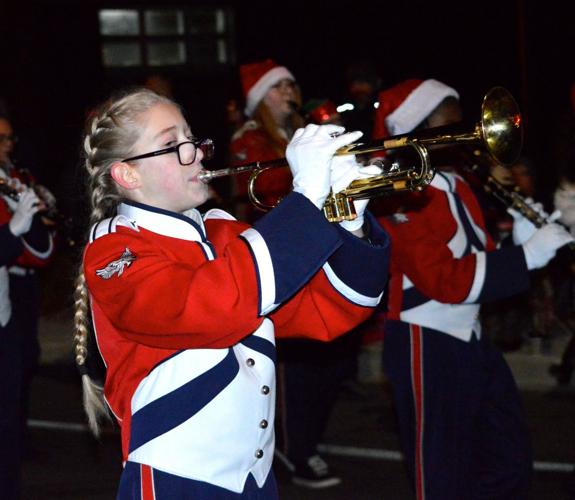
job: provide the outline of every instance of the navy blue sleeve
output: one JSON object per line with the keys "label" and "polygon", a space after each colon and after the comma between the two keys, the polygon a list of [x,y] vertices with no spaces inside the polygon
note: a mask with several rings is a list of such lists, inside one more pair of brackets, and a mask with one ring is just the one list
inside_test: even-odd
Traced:
{"label": "navy blue sleeve", "polygon": [[12,234],[9,228],[9,224],[0,225],[0,266],[11,265],[23,251],[24,249],[21,239]]}
{"label": "navy blue sleeve", "polygon": [[506,298],[527,290],[530,285],[529,275],[522,246],[506,246],[490,252],[486,252],[486,273],[483,287],[476,302],[480,303],[490,301]]}
{"label": "navy blue sleeve", "polygon": [[379,297],[387,284],[391,242],[387,233],[367,210],[365,215],[370,231],[368,240],[360,239],[344,229],[338,224],[333,225],[338,228],[343,242],[342,246],[338,248],[328,260],[329,265],[337,277],[346,285],[360,294],[367,297]]}
{"label": "navy blue sleeve", "polygon": [[323,266],[326,261],[342,243],[342,235],[308,199],[299,193],[292,192],[276,207],[255,223],[253,227],[245,231],[241,235],[248,244],[256,265],[260,287],[260,313],[264,314],[293,295]]}
{"label": "navy blue sleeve", "polygon": [[34,217],[30,230],[22,236],[29,246],[39,253],[45,253],[50,249],[51,245],[50,233],[47,227],[41,222],[41,215],[37,214]]}

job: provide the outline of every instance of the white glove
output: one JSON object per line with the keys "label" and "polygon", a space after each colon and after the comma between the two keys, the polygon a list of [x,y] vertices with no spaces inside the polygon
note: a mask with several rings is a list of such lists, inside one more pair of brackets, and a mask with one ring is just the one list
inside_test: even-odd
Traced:
{"label": "white glove", "polygon": [[563,246],[575,240],[565,228],[555,223],[550,223],[536,230],[534,234],[522,245],[524,251],[526,263],[529,270],[540,268],[545,266],[555,255],[557,250]]}
{"label": "white glove", "polygon": [[[537,228],[533,223],[517,210],[511,207],[506,210],[514,218],[512,233],[513,243],[516,245],[521,245],[527,241],[535,232]],[[533,199],[528,197],[524,200],[527,205],[544,219],[549,217],[543,208],[542,203],[535,203]]]}
{"label": "white glove", "polygon": [[[368,178],[382,173],[382,169],[376,165],[370,165],[364,166],[357,163],[355,156],[350,155],[334,156],[331,165],[331,187],[333,192],[336,193],[341,191],[348,187],[350,183],[357,179]],[[369,199],[354,200],[354,205],[357,216],[353,221],[343,221],[339,223],[343,228],[349,231],[354,231],[362,227],[364,223],[364,212],[369,202]]]}
{"label": "white glove", "polygon": [[20,198],[11,219],[9,223],[9,228],[13,235],[18,237],[21,236],[29,231],[32,224],[34,214],[37,213],[40,207],[40,201],[32,189],[27,189],[20,194]]}
{"label": "white glove", "polygon": [[575,186],[571,183],[563,181],[554,194],[554,205],[557,209],[561,210],[562,214],[560,222],[571,228],[571,232],[573,233],[575,228]]}
{"label": "white glove", "polygon": [[[513,208],[508,208],[507,211],[514,219],[512,232],[513,242],[516,245],[521,245],[527,241],[535,232],[537,228],[533,223],[522,214]],[[555,211],[550,217],[543,208],[542,203],[536,203],[530,198],[526,198],[525,201],[529,206],[533,210],[538,214],[547,222],[553,222],[561,217],[561,211]]]}
{"label": "white glove", "polygon": [[326,125],[320,126],[311,124],[302,129],[298,129],[287,147],[286,156],[293,178],[293,190],[305,196],[317,207],[321,210],[330,189],[330,170],[331,160],[336,150],[358,139],[363,133],[355,132],[343,134],[345,128],[334,125]]}

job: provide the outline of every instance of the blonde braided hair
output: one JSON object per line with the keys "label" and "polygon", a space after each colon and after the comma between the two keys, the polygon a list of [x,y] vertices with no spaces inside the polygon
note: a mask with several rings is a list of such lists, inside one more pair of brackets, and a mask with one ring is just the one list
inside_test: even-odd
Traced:
{"label": "blonde braided hair", "polygon": [[[118,187],[110,174],[113,163],[130,156],[140,129],[139,116],[158,103],[175,103],[147,89],[134,89],[111,98],[89,117],[83,142],[84,165],[88,175],[88,189],[91,207],[90,226],[106,218],[114,215],[121,198]],[[75,311],[74,319],[75,329],[74,341],[75,347],[75,361],[79,368],[82,378],[84,408],[86,412],[90,428],[95,435],[99,435],[99,424],[101,419],[111,417],[104,396],[103,387],[94,382],[87,370],[86,361],[88,354],[88,340],[91,330],[89,296],[82,264],[80,264],[74,293]]]}

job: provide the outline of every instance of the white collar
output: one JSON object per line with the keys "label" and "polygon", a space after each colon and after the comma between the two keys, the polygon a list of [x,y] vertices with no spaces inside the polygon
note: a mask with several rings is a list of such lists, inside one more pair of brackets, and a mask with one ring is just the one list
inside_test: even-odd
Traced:
{"label": "white collar", "polygon": [[206,236],[205,227],[201,216],[196,209],[192,209],[185,212],[185,215],[158,208],[132,201],[125,201],[119,205],[117,213],[124,216],[135,223],[138,226],[161,235],[192,241],[206,241]]}
{"label": "white collar", "polygon": [[459,177],[452,173],[448,172],[437,171],[430,185],[435,188],[442,191],[449,192],[455,192],[456,178]]}

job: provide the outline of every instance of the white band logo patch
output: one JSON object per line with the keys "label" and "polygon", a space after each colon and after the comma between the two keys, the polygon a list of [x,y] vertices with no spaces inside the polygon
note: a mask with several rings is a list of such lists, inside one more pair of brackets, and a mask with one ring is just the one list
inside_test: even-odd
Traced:
{"label": "white band logo patch", "polygon": [[407,214],[398,212],[390,216],[392,223],[396,225],[405,223],[409,222],[409,218],[408,218]]}
{"label": "white band logo patch", "polygon": [[126,247],[120,258],[109,263],[105,268],[96,270],[96,274],[103,279],[109,279],[113,277],[113,275],[117,273],[118,277],[122,275],[125,268],[130,266],[132,262],[136,259],[136,256]]}

